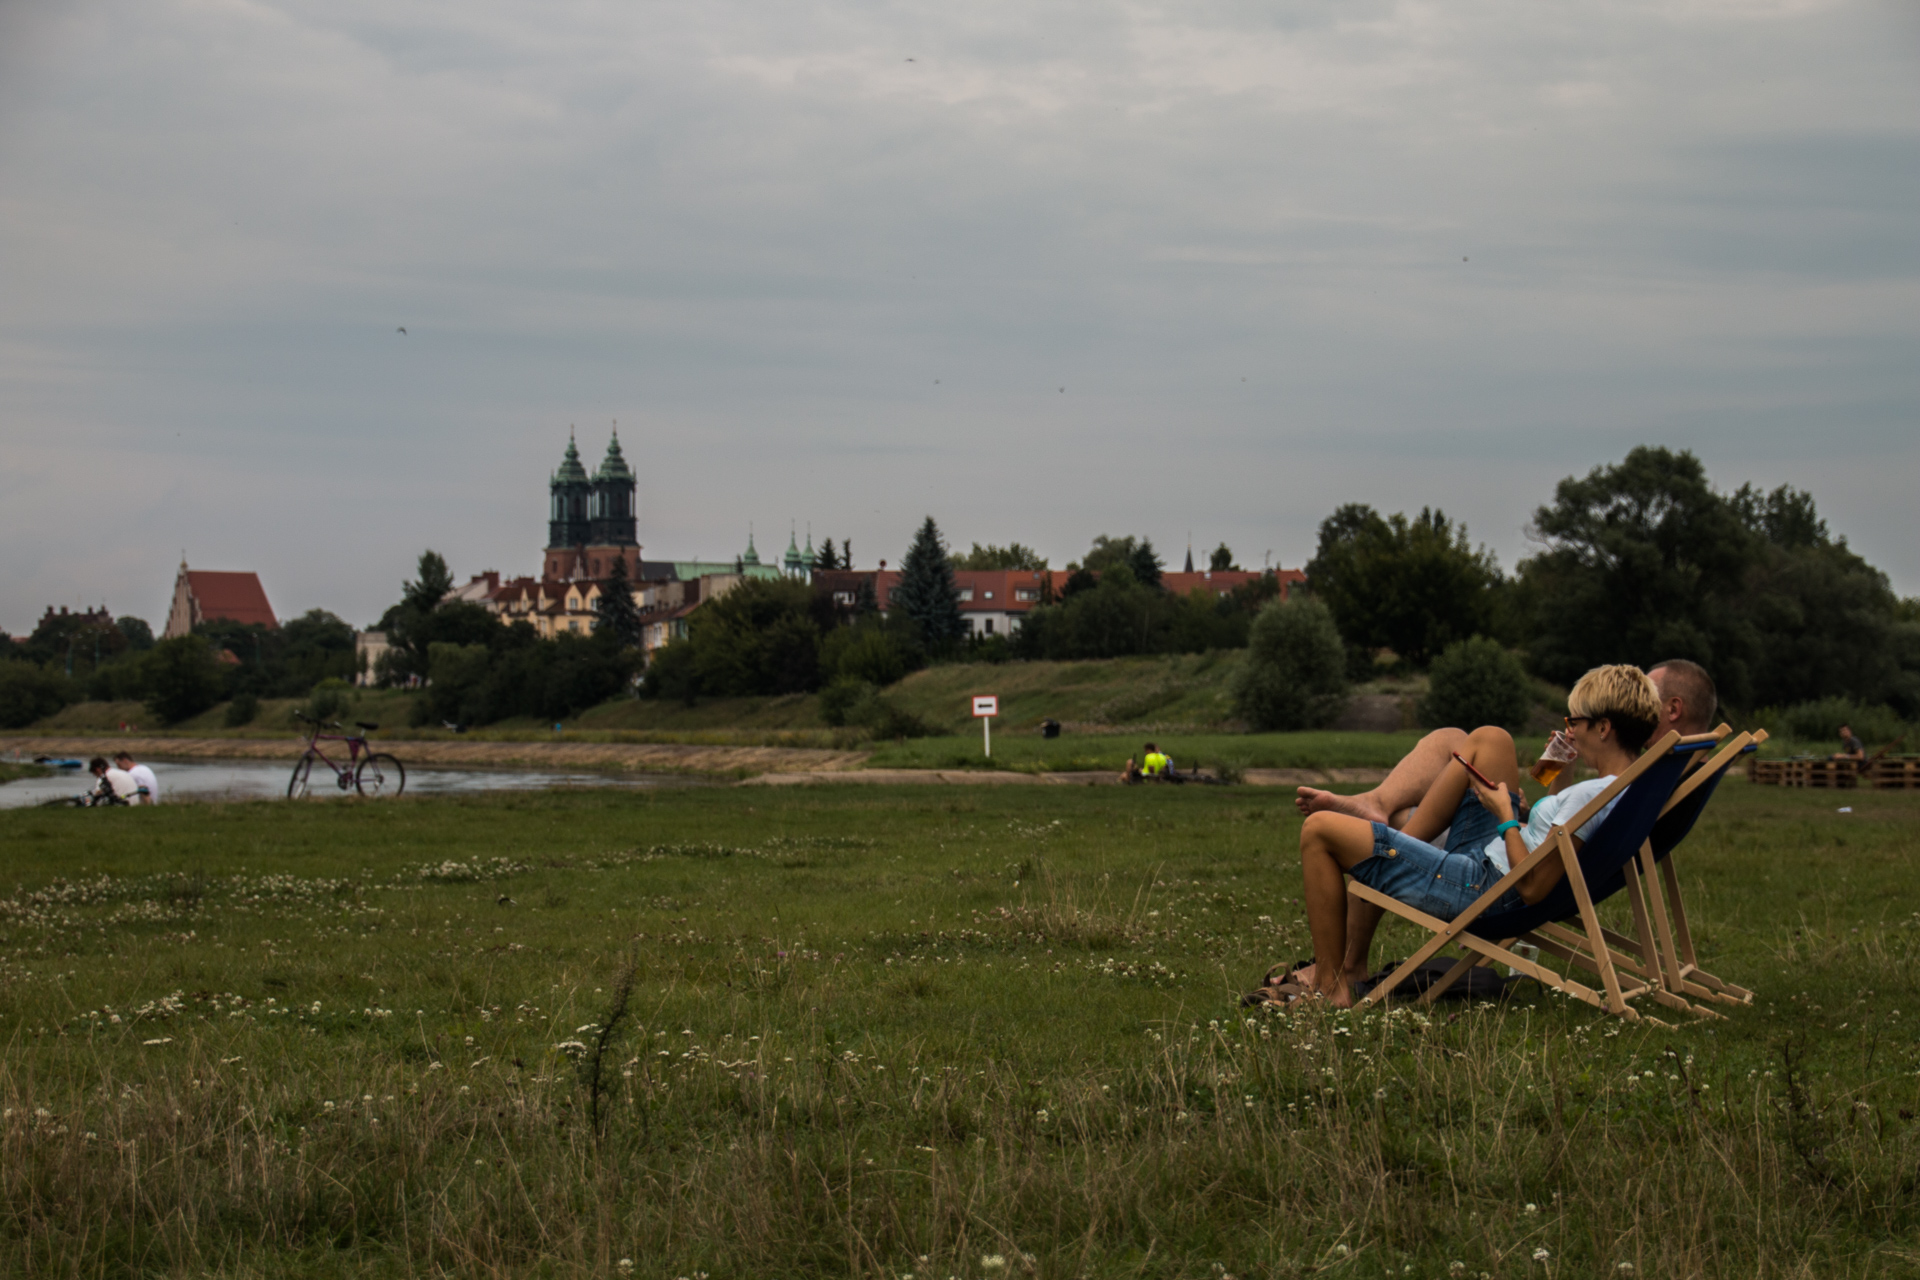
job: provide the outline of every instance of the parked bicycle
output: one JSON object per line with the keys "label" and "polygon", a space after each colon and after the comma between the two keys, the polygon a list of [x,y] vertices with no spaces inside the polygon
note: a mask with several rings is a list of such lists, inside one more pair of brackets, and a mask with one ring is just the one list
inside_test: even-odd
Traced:
{"label": "parked bicycle", "polygon": [[[316,760],[333,772],[336,785],[342,793],[353,789],[363,796],[399,795],[405,787],[405,770],[400,761],[390,753],[372,753],[365,734],[379,729],[378,723],[356,722],[361,734],[323,734],[322,729],[343,729],[339,723],[314,720],[296,711],[294,717],[308,725],[306,751],[295,764],[288,788],[288,798],[295,799],[309,797],[312,771]],[[334,762],[319,745],[322,741],[347,743],[348,758],[344,765]]]}

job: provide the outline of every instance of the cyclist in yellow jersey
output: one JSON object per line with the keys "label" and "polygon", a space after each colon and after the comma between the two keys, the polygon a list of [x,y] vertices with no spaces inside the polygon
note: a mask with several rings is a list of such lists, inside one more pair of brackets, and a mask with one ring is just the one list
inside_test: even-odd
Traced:
{"label": "cyclist in yellow jersey", "polygon": [[1145,745],[1145,753],[1143,761],[1143,774],[1150,778],[1163,778],[1171,768],[1172,764],[1170,757],[1159,751],[1156,744],[1150,742]]}

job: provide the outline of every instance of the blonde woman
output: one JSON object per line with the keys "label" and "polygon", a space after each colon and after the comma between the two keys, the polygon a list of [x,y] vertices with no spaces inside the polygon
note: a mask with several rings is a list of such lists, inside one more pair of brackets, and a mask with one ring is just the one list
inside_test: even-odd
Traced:
{"label": "blonde woman", "polygon": [[[1462,764],[1449,759],[1402,830],[1350,814],[1321,809],[1305,818],[1300,843],[1308,920],[1316,957],[1344,957],[1346,964],[1309,964],[1266,992],[1269,999],[1284,1002],[1310,993],[1340,1008],[1353,1004],[1353,957],[1348,955],[1349,877],[1444,921],[1459,915],[1542,841],[1561,816],[1577,813],[1641,753],[1662,717],[1658,693],[1644,671],[1629,665],[1609,665],[1590,670],[1575,685],[1568,698],[1567,730],[1582,761],[1600,776],[1539,800],[1524,822],[1514,816],[1520,772],[1510,734],[1494,726],[1468,734],[1457,753],[1496,784],[1491,789],[1476,781]],[[1491,910],[1540,901],[1564,874],[1559,859],[1542,859]],[[1611,805],[1574,835],[1577,848],[1611,810]],[[1445,833],[1445,847],[1431,843]]]}

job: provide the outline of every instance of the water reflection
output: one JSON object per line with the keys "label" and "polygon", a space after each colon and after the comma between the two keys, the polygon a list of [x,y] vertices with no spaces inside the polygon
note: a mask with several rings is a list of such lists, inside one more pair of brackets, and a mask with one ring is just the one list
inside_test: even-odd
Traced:
{"label": "water reflection", "polygon": [[[692,784],[698,780],[675,775],[606,774],[580,771],[551,771],[505,768],[453,769],[442,766],[408,766],[405,795],[584,787],[640,788]],[[154,770],[165,800],[245,800],[286,797],[292,762],[242,761],[173,762],[145,760]],[[22,779],[0,786],[0,808],[28,807],[92,790],[94,779],[83,770],[61,770],[51,777]],[[317,768],[312,783],[312,797],[320,799],[342,795]]]}

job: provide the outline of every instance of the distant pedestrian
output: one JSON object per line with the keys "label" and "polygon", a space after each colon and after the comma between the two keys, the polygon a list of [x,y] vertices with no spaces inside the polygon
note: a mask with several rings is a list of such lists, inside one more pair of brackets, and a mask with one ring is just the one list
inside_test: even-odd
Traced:
{"label": "distant pedestrian", "polygon": [[1866,750],[1864,742],[1854,734],[1849,725],[1842,725],[1839,730],[1842,748],[1835,758],[1860,760],[1865,758]]}
{"label": "distant pedestrian", "polygon": [[136,803],[159,804],[161,792],[155,773],[150,767],[137,763],[129,751],[122,750],[116,754],[115,760],[119,767],[127,772],[135,781],[144,793]]}

